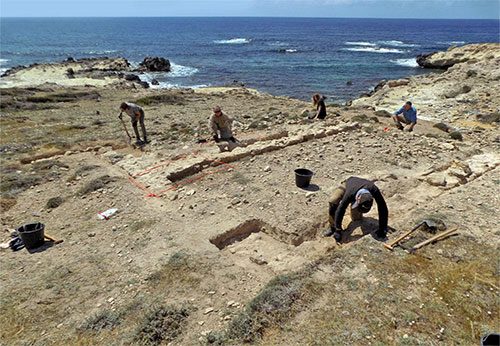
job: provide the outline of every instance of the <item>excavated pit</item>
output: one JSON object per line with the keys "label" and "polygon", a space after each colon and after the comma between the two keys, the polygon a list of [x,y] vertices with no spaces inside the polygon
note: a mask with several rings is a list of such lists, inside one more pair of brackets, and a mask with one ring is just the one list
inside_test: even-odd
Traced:
{"label": "excavated pit", "polygon": [[296,232],[287,233],[279,230],[259,219],[252,219],[246,221],[239,225],[208,240],[220,250],[222,250],[228,246],[246,239],[253,233],[262,233],[271,238],[286,245],[291,245],[295,247],[299,246],[306,241],[316,239],[316,230],[320,227],[318,223],[311,224],[301,235]]}
{"label": "excavated pit", "polygon": [[[259,267],[264,267],[275,273],[283,272],[295,267],[302,265],[308,261],[307,257],[297,252],[297,247],[293,241],[288,241],[280,238],[277,230],[259,219],[251,219],[217,236],[210,239],[210,242],[218,248],[222,254],[229,258],[237,265],[252,272],[259,273]],[[304,242],[302,237],[300,243]]]}
{"label": "excavated pit", "polygon": [[223,250],[226,247],[237,242],[239,242],[247,238],[253,233],[257,233],[263,231],[263,221],[256,219],[251,219],[253,220],[248,220],[241,224],[215,237],[210,239],[210,242],[216,246],[219,250]]}

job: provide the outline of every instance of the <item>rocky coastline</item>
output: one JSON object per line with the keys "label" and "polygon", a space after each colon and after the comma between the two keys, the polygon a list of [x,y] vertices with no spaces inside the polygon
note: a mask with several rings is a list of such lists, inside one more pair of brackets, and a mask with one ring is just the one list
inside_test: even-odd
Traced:
{"label": "rocky coastline", "polygon": [[391,113],[400,108],[406,100],[412,101],[422,118],[438,122],[446,122],[458,127],[486,128],[499,124],[500,112],[500,43],[486,43],[484,44],[473,44],[461,47],[454,46],[443,52],[435,52],[419,56],[415,59],[421,67],[425,68],[443,70],[438,72],[432,71],[428,74],[408,77],[397,80],[387,81],[383,80],[375,87],[373,91],[352,102],[352,106],[369,106],[378,111],[386,111]]}
{"label": "rocky coastline", "polygon": [[48,83],[63,86],[102,86],[112,84],[119,87],[131,87],[150,88],[149,83],[142,81],[138,74],[146,72],[171,72],[171,66],[170,61],[161,57],[147,57],[139,64],[137,68],[132,68],[130,63],[126,59],[121,57],[113,58],[106,57],[100,58],[92,58],[74,59],[70,57],[61,62],[47,63],[40,64],[36,63],[26,66],[17,66],[10,69],[0,76],[0,87],[21,87],[38,86]]}

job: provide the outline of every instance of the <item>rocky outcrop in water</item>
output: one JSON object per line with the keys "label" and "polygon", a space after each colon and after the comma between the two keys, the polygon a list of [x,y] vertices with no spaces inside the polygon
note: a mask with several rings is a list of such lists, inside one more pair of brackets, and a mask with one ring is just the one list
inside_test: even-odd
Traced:
{"label": "rocky outcrop in water", "polygon": [[139,65],[138,69],[135,71],[142,72],[155,72],[159,71],[164,72],[170,72],[171,70],[171,66],[170,61],[164,58],[160,57],[153,57],[155,58],[146,57]]}

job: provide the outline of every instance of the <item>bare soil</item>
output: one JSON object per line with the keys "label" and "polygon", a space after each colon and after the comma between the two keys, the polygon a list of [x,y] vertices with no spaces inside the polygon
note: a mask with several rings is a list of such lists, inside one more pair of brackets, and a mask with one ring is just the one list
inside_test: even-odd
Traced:
{"label": "bare soil", "polygon": [[[8,241],[10,230],[30,221],[44,222],[46,233],[65,242],[55,245],[50,242],[34,252],[1,250],[0,345],[170,344],[174,345],[221,344],[399,345],[472,344],[499,326],[499,292],[498,247],[500,243],[500,150],[495,138],[498,127],[464,133],[463,141],[455,140],[429,122],[420,121],[412,133],[398,131],[389,118],[376,116],[372,108],[329,105],[326,121],[308,121],[305,110],[312,111],[310,104],[284,97],[275,97],[242,88],[176,91],[82,88],[64,89],[66,93],[92,92],[98,99],[79,97],[66,102],[49,98],[42,109],[22,107],[27,99],[2,91],[14,105],[1,113],[2,182],[1,241]],[[346,212],[342,244],[321,235],[327,224],[327,197],[343,180],[353,175],[372,179],[381,190],[389,207],[390,240],[427,218],[441,219],[450,228],[456,227],[460,234],[410,254],[400,249],[389,253],[372,234],[378,227],[376,207],[360,222],[352,222]],[[209,139],[208,120],[212,106],[219,105],[238,122],[234,133],[248,146],[221,154],[213,142],[199,145],[197,139]],[[131,101],[144,105],[146,124],[151,142],[141,150],[132,148],[117,117],[120,102]],[[309,189],[295,187],[294,169],[307,168],[315,172]],[[107,220],[98,220],[98,213],[113,207],[119,210]],[[60,90],[32,90],[33,96],[53,95]],[[413,239],[424,240],[432,235],[420,230]],[[58,206],[46,203],[57,196]],[[140,176],[136,173],[163,165]]]}

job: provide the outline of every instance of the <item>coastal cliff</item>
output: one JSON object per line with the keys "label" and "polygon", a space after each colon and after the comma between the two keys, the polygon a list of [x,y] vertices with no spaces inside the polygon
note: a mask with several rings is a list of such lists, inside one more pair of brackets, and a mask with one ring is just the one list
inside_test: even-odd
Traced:
{"label": "coastal cliff", "polygon": [[500,91],[500,43],[488,43],[486,44],[473,44],[461,47],[450,47],[447,51],[427,54],[417,57],[418,62],[422,67],[432,68],[447,69],[443,72],[434,72],[424,75],[413,76],[388,82],[382,80],[371,95],[353,101],[353,106],[371,106],[378,110],[384,110],[392,113],[403,105],[406,100],[411,101],[417,109],[421,118],[454,123],[458,126],[466,124],[471,121],[479,121],[489,123],[499,123]]}

